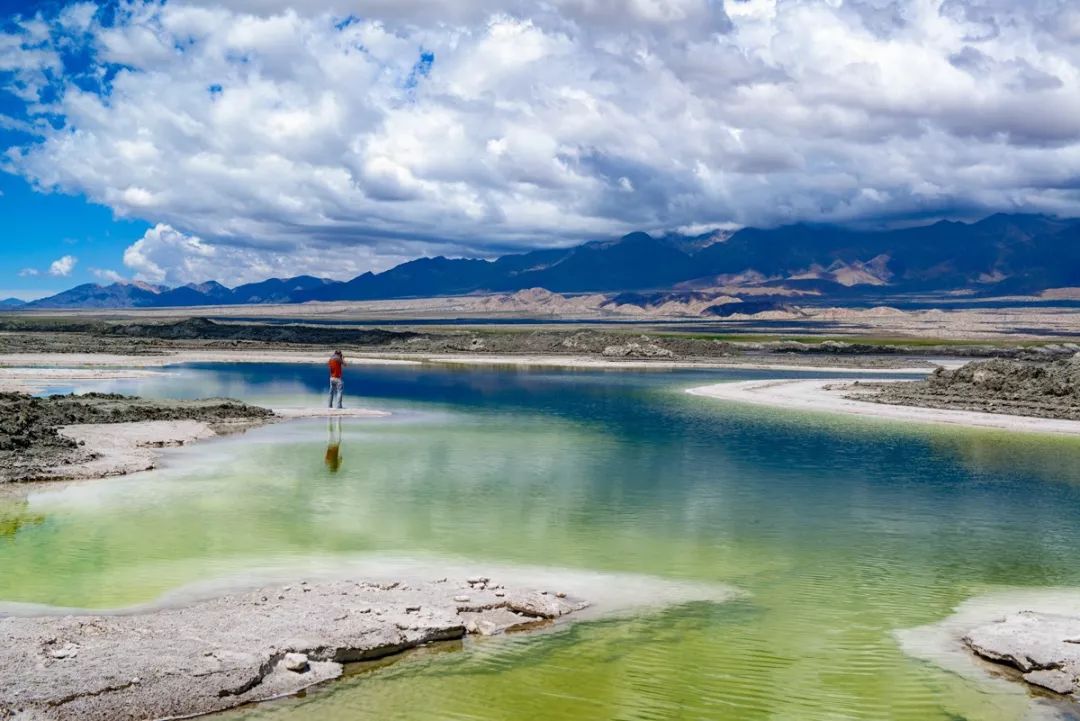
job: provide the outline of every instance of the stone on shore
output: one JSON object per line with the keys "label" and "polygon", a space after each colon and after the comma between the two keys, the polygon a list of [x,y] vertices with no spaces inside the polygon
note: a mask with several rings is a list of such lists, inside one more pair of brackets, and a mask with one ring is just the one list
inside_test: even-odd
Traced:
{"label": "stone on shore", "polygon": [[1030,684],[1064,695],[1069,695],[1080,702],[1080,618],[1027,611],[1008,616],[1002,620],[976,628],[963,638],[964,643],[978,656],[988,661],[1005,665],[1020,672],[1022,678]]}
{"label": "stone on shore", "polygon": [[[0,617],[0,718],[96,721],[194,716],[294,693],[315,684],[340,676],[343,664],[388,656],[429,643],[463,638],[466,633],[495,634],[527,627],[580,610],[588,603],[527,590],[506,589],[503,596],[467,583],[397,584],[338,581],[269,588],[140,614]],[[454,599],[468,588],[470,602],[463,604]]]}

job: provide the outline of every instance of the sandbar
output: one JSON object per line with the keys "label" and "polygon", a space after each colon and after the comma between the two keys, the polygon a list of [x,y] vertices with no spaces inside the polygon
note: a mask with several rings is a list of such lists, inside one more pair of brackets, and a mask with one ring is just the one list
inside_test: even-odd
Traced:
{"label": "sandbar", "polygon": [[903,422],[1001,430],[1015,432],[1068,435],[1080,435],[1080,421],[1043,418],[1002,414],[893,405],[852,399],[845,396],[855,379],[778,379],[715,384],[687,389],[686,393],[724,401],[798,411],[822,412]]}

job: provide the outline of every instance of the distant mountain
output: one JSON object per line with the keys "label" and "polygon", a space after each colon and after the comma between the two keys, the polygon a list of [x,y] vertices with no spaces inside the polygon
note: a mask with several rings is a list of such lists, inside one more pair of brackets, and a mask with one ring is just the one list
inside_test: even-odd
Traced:
{"label": "distant mountain", "polygon": [[159,293],[151,302],[154,307],[183,307],[228,304],[232,296],[232,290],[215,281],[209,281],[199,284],[189,284]]}
{"label": "distant mountain", "polygon": [[5,299],[0,299],[0,309],[11,309],[18,308],[25,305],[25,301],[15,298],[9,298]]}
{"label": "distant mountain", "polygon": [[669,234],[657,238],[641,231],[611,240],[589,242],[573,247],[540,250],[504,256],[493,261],[473,259],[418,258],[377,274],[368,272],[345,282],[302,276],[264,281],[230,289],[214,281],[169,289],[135,284],[85,285],[24,306],[30,308],[164,307],[379,299],[460,295],[478,292],[507,293],[539,287],[558,293],[645,292],[738,285],[781,286],[842,297],[879,287],[897,293],[964,289],[987,293],[1028,293],[1054,287],[1080,286],[1080,222],[1035,215],[997,214],[972,224],[944,221],[925,226],[875,232],[823,225],[798,224],[770,229],[745,228],[736,232],[717,231],[696,236]]}
{"label": "distant mountain", "polygon": [[94,284],[84,284],[50,297],[30,302],[21,307],[27,309],[108,308],[125,308],[152,307],[163,289],[152,286],[136,283],[117,283],[106,286]]}
{"label": "distant mountain", "polygon": [[560,257],[552,258],[550,264],[521,271],[493,284],[493,290],[515,290],[533,287],[540,287],[557,292],[608,291],[660,288],[695,274],[693,257],[669,242],[654,238],[644,232],[636,232],[612,241],[591,242],[571,249]]}
{"label": "distant mountain", "polygon": [[298,295],[335,283],[331,280],[309,276],[298,276],[292,278],[284,279],[274,278],[257,283],[242,285],[232,290],[230,299],[226,302],[240,304],[281,303],[293,302]]}

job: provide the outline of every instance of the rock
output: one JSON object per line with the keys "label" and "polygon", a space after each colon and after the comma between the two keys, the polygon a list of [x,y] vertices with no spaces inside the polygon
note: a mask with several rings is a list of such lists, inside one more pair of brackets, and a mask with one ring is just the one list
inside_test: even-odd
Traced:
{"label": "rock", "polygon": [[453,600],[457,603],[467,603],[470,601],[470,597],[466,595],[459,595],[455,596]]}
{"label": "rock", "polygon": [[49,648],[45,651],[51,658],[60,660],[61,659],[75,658],[78,654],[78,646],[71,644],[67,644],[59,647]]}
{"label": "rock", "polygon": [[1076,695],[1080,688],[1080,645],[1075,640],[1080,637],[1080,618],[1026,611],[1009,616],[1003,620],[974,629],[963,638],[963,642],[978,656],[988,661],[1012,667],[1023,673],[1022,678],[1029,683],[1065,695]]}
{"label": "rock", "polygon": [[624,358],[628,357],[639,358],[670,358],[675,355],[672,351],[655,344],[630,342],[625,344],[617,345],[610,345],[605,347],[602,352],[602,356],[609,357]]}
{"label": "rock", "polygon": [[1076,689],[1076,679],[1070,674],[1058,670],[1049,669],[1029,672],[1021,677],[1033,685],[1038,686],[1063,695],[1072,694]]}
{"label": "rock", "polygon": [[303,673],[309,670],[309,662],[306,654],[298,653],[286,653],[282,661],[282,665],[288,670],[297,673]]}
{"label": "rock", "polygon": [[[1049,361],[1043,360],[1036,362],[1000,359],[972,362],[951,371],[938,367],[926,380],[897,383],[865,383],[849,397],[891,404],[998,413],[1037,417],[1080,420],[1080,362],[1075,358]],[[1052,348],[1049,357],[1057,357]]]}

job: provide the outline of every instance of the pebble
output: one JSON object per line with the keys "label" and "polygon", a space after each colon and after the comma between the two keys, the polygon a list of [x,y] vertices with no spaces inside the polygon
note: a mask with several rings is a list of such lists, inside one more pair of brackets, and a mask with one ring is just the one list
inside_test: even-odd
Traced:
{"label": "pebble", "polygon": [[459,595],[454,597],[454,602],[459,603],[466,603],[470,601],[470,597],[465,595]]}
{"label": "pebble", "polygon": [[78,652],[78,647],[72,645],[69,645],[54,649],[49,649],[47,652],[52,658],[57,659],[73,658],[77,656]]}
{"label": "pebble", "polygon": [[301,673],[306,672],[309,668],[308,658],[305,654],[299,653],[287,653],[284,658],[282,663],[287,670],[297,673]]}

